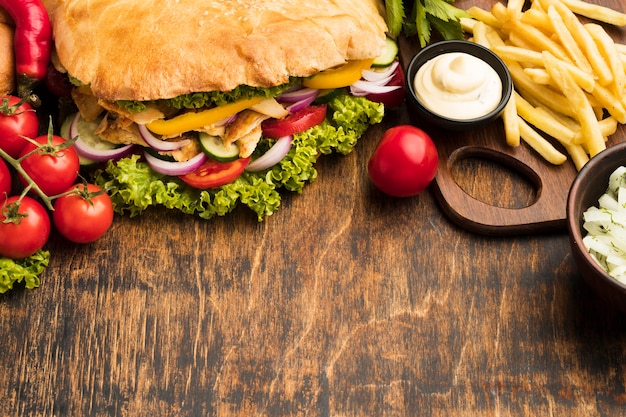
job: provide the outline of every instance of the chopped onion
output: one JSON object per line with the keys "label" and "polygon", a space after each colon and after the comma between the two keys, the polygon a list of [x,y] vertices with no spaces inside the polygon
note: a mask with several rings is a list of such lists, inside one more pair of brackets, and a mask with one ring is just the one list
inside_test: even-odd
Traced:
{"label": "chopped onion", "polygon": [[315,99],[319,94],[319,90],[312,88],[301,88],[303,87],[295,89],[286,91],[277,97],[277,101],[281,102],[294,103],[312,97]]}
{"label": "chopped onion", "polygon": [[[81,137],[78,131],[78,124],[81,118],[80,113],[77,113],[70,125],[69,134],[71,138],[76,138],[76,139],[73,145],[78,154],[83,157],[96,162],[106,161],[112,159],[117,159],[122,157],[129,153],[135,147],[132,144],[114,147],[115,145],[106,141],[107,146],[97,147],[89,143]],[[105,142],[103,141],[100,143],[104,144]]]}
{"label": "chopped onion", "polygon": [[158,138],[153,135],[144,124],[138,124],[138,129],[142,138],[149,146],[157,151],[161,152],[165,152],[175,150],[187,145],[191,141],[188,139],[177,141],[166,141]]}
{"label": "chopped onion", "polygon": [[255,172],[264,170],[278,163],[287,154],[291,147],[293,136],[290,135],[284,136],[278,139],[270,149],[264,154],[247,165],[245,169],[246,171]]}
{"label": "chopped onion", "polygon": [[583,238],[583,242],[587,248],[590,254],[607,273],[622,283],[626,284],[626,167],[620,166],[611,174],[607,190],[598,201],[598,207],[590,207],[583,214],[584,223],[583,228],[587,231],[587,235]]}
{"label": "chopped onion", "polygon": [[164,175],[177,176],[187,174],[195,170],[199,167],[206,161],[207,157],[202,151],[189,160],[181,162],[173,162],[160,159],[147,152],[144,152],[144,156],[149,166],[155,171]]}

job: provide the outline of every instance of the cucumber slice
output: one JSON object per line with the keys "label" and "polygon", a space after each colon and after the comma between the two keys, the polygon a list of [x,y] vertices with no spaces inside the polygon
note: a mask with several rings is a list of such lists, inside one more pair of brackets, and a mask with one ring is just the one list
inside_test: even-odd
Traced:
{"label": "cucumber slice", "polygon": [[[93,132],[99,124],[101,120],[99,117],[96,121],[87,122],[81,119],[78,123],[77,129],[81,139],[85,140],[86,137],[91,142],[94,136]],[[70,126],[76,114],[72,114],[65,119],[60,128],[60,136],[67,140],[71,139],[70,134]],[[99,164],[97,162],[78,154],[80,166],[85,167],[93,166]],[[96,140],[105,144],[111,148],[116,147],[113,144],[99,140],[96,136]]]}
{"label": "cucumber slice", "polygon": [[398,46],[396,41],[388,36],[387,35],[385,46],[381,55],[374,60],[372,64],[373,67],[385,67],[390,65],[396,58],[398,54]]}
{"label": "cucumber slice", "polygon": [[199,142],[202,149],[209,157],[221,162],[226,162],[233,161],[239,158],[240,149],[234,142],[227,148],[220,137],[214,136],[201,132],[199,135]]}

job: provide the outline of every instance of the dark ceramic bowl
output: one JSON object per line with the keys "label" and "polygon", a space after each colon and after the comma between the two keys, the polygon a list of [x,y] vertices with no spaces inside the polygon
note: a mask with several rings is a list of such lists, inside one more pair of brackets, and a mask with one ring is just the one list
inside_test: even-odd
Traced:
{"label": "dark ceramic bowl", "polygon": [[[426,122],[448,130],[468,130],[482,126],[498,118],[506,105],[513,91],[513,85],[510,73],[502,60],[493,52],[477,43],[463,40],[449,40],[435,43],[422,49],[411,59],[407,68],[405,81],[407,93],[407,102],[412,118],[415,122]],[[423,105],[417,96],[414,85],[414,79],[420,67],[429,60],[439,55],[452,52],[464,52],[481,59],[495,69],[502,82],[502,95],[499,105],[491,112],[481,117],[465,120],[448,118],[435,113]]]}
{"label": "dark ceramic bowl", "polygon": [[582,228],[583,220],[583,214],[589,207],[594,206],[598,207],[598,199],[607,189],[610,174],[621,165],[626,165],[626,142],[609,147],[594,157],[580,170],[573,182],[568,195],[566,212],[568,229],[571,248],[575,262],[582,277],[599,296],[614,307],[626,313],[626,285],[621,283],[604,271],[591,256],[582,241],[587,232]]}

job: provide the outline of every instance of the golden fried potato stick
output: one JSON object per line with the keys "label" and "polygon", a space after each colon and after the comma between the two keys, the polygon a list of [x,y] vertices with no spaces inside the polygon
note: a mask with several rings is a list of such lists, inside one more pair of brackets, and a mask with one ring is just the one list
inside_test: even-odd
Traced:
{"label": "golden fried potato stick", "polygon": [[[539,71],[543,70],[543,60],[541,52],[515,46],[498,46],[493,48],[494,52],[503,59],[516,61],[522,64],[528,64],[534,66],[531,68],[524,68],[525,72],[531,76],[536,76],[540,79],[545,79],[544,74],[541,74]],[[585,71],[568,61],[561,62],[568,70],[580,86],[584,89],[589,92],[593,90],[595,84],[595,79],[593,73]],[[549,84],[544,82],[541,84]]]}
{"label": "golden fried potato stick", "polygon": [[626,86],[626,74],[624,71],[624,66],[621,60],[620,54],[613,40],[603,27],[597,24],[596,23],[583,25],[591,36],[608,65],[613,75],[613,82],[611,86],[614,93],[617,97],[621,99],[624,105],[626,102],[626,98],[623,97]]}
{"label": "golden fried potato stick", "polygon": [[486,36],[487,30],[493,30],[488,28],[488,26],[482,22],[478,21],[474,26],[473,35],[473,41],[478,44],[490,49],[490,44]]}
{"label": "golden fried potato stick", "polygon": [[609,114],[621,123],[626,123],[626,109],[618,97],[616,97],[612,91],[606,87],[596,84],[594,88],[591,92],[592,97],[601,106],[606,109]]}
{"label": "golden fried potato stick", "polygon": [[606,148],[605,142],[597,120],[596,115],[584,92],[575,82],[567,70],[561,66],[559,60],[545,50],[543,54],[545,62],[545,67],[550,74],[556,85],[570,101],[576,113],[578,122],[580,123],[584,141],[583,148],[584,146],[592,157]]}
{"label": "golden fried potato stick", "polygon": [[576,114],[570,103],[566,97],[550,88],[534,83],[531,78],[527,75],[519,64],[510,61],[506,62],[517,90],[525,97],[531,97],[542,105],[557,112],[570,116],[575,116]]}
{"label": "golden fried potato stick", "polygon": [[522,15],[522,10],[524,6],[525,2],[525,0],[508,0],[506,7],[510,18],[515,19],[519,19]]}
{"label": "golden fried potato stick", "polygon": [[527,42],[535,46],[533,49],[541,51],[548,51],[560,59],[567,60],[568,58],[562,47],[552,39],[544,34],[542,31],[519,20],[511,20],[505,24],[505,27],[510,28],[511,32],[516,34]]}
{"label": "golden fried potato stick", "polygon": [[543,2],[545,9],[552,5],[561,17],[565,25],[568,29],[578,45],[585,55],[598,78],[598,82],[603,85],[608,85],[613,79],[612,73],[608,65],[604,60],[597,47],[594,40],[584,27],[576,15],[560,0],[534,0]]}
{"label": "golden fried potato stick", "polygon": [[547,15],[550,21],[555,34],[558,38],[574,64],[583,71],[590,73],[593,71],[589,62],[579,47],[571,33],[568,29],[563,20],[554,7],[551,4],[548,8]]}
{"label": "golden fried potato stick", "polygon": [[585,149],[580,145],[564,145],[567,152],[570,156],[575,166],[578,171],[589,161],[588,155]]}
{"label": "golden fried potato stick", "polygon": [[602,22],[612,24],[618,26],[626,26],[626,14],[617,11],[610,8],[590,3],[580,0],[561,0],[572,12],[585,17]]}
{"label": "golden fried potato stick", "polygon": [[478,21],[482,22],[489,26],[497,29],[501,28],[502,24],[491,12],[476,6],[473,6],[467,9],[467,13],[474,19]]}
{"label": "golden fried potato stick", "polygon": [[515,101],[518,115],[526,121],[538,129],[551,136],[563,144],[573,144],[576,136],[576,132],[570,129],[551,116],[549,112],[542,111],[542,108],[534,106],[520,94],[516,93]]}
{"label": "golden fried potato stick", "polygon": [[505,133],[505,137],[506,143],[510,146],[515,147],[520,145],[520,136],[519,117],[517,113],[516,100],[516,95],[512,94],[501,115],[503,122]]}
{"label": "golden fried potato stick", "polygon": [[502,3],[501,2],[497,2],[492,6],[491,11],[492,14],[500,23],[502,27],[505,24],[509,21],[510,21],[511,17],[506,6]]}
{"label": "golden fried potato stick", "polygon": [[557,150],[552,144],[525,122],[522,118],[518,116],[518,120],[521,138],[532,148],[542,156],[547,161],[555,165],[562,165],[567,159],[566,155]]}
{"label": "golden fried potato stick", "polygon": [[541,30],[546,33],[549,33],[553,31],[552,24],[550,21],[549,17],[545,12],[535,9],[528,9],[520,16],[519,20],[525,24],[527,24]]}

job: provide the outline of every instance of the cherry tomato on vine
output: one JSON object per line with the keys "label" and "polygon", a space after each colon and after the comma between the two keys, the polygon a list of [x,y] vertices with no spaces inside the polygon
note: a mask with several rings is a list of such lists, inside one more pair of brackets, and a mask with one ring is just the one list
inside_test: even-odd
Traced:
{"label": "cherry tomato on vine", "polygon": [[[35,152],[21,161],[21,165],[24,170],[46,195],[53,196],[62,193],[76,181],[80,167],[79,158],[77,153],[73,146],[59,149],[59,146],[65,144],[66,140],[59,136],[51,136],[51,140],[46,134],[35,138],[35,142],[39,145],[39,149]],[[37,145],[29,143],[24,148],[20,154],[20,158],[37,149]],[[26,180],[20,175],[21,182],[26,185]]]}
{"label": "cherry tomato on vine", "polygon": [[44,207],[34,199],[24,195],[20,201],[20,196],[11,196],[1,205],[0,216],[0,256],[7,257],[13,259],[20,259],[30,256],[43,247],[49,238],[50,232],[50,221],[48,213]]}
{"label": "cherry tomato on vine", "polygon": [[423,131],[416,127],[408,125],[400,125],[388,129],[383,135],[368,163],[368,174],[373,184],[386,194],[397,197],[406,197],[416,195],[423,191],[432,181],[436,174],[438,163],[438,153],[432,139]]}
{"label": "cherry tomato on vine", "polygon": [[210,158],[194,171],[188,174],[183,175],[179,177],[182,181],[195,188],[202,189],[215,188],[235,181],[243,172],[250,160],[250,157],[247,157],[228,162],[220,162]]}
{"label": "cherry tomato on vine", "polygon": [[12,185],[12,181],[10,172],[5,162],[0,158],[0,204],[9,196],[11,191]]}
{"label": "cherry tomato on vine", "polygon": [[386,108],[395,108],[400,106],[404,102],[405,96],[405,79],[404,72],[401,65],[398,65],[393,73],[392,78],[387,85],[390,86],[398,86],[399,88],[393,91],[385,93],[372,93],[365,96],[368,100],[383,103]]}
{"label": "cherry tomato on vine", "polygon": [[28,103],[20,98],[15,96],[4,96],[0,101],[0,148],[12,157],[17,159],[22,149],[29,143],[20,136],[32,138],[37,136],[39,132],[39,122],[36,113]]}
{"label": "cherry tomato on vine", "polygon": [[106,233],[112,224],[114,216],[113,206],[110,197],[99,187],[93,184],[87,184],[87,188],[81,183],[68,188],[67,193],[75,189],[75,192],[63,195],[55,200],[54,209],[52,216],[54,225],[62,236],[75,243],[89,243],[98,239]]}
{"label": "cherry tomato on vine", "polygon": [[318,105],[308,106],[294,113],[289,115],[282,119],[267,119],[262,124],[263,135],[268,138],[278,138],[302,132],[322,123],[326,116],[326,104]]}

